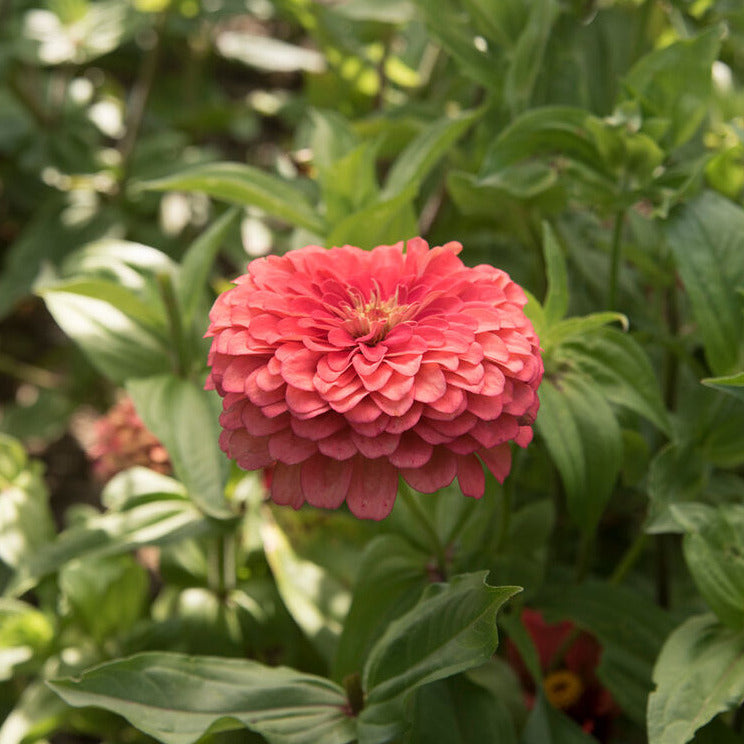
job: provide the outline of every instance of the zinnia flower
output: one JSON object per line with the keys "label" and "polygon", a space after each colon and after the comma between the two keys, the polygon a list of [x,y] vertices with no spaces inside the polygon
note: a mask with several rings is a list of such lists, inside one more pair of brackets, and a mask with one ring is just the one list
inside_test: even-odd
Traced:
{"label": "zinnia flower", "polygon": [[209,360],[212,369],[206,385],[223,395],[221,448],[245,470],[274,466],[270,491],[273,501],[298,508],[306,501],[317,507],[338,508],[345,500],[356,517],[380,519],[389,514],[396,497],[399,473],[416,491],[433,492],[457,479],[464,494],[479,498],[484,492],[483,462],[500,482],[507,476],[511,465],[510,439],[524,447],[529,443],[539,402],[536,393],[543,371],[538,338],[523,312],[526,296],[504,271],[484,265],[468,269],[457,256],[463,246],[454,242],[430,249],[425,241],[417,237],[407,242],[366,251],[350,246],[328,249],[314,246],[251,261],[247,273],[215,301],[207,335],[213,337]]}
{"label": "zinnia flower", "polygon": [[[597,677],[596,670],[601,658],[602,648],[594,638],[585,632],[578,632],[572,622],[547,623],[539,612],[531,609],[523,609],[521,617],[522,622],[531,637],[539,656],[541,669],[544,673],[543,687],[546,698],[555,707],[562,710],[579,724],[585,732],[590,733],[600,741],[605,741],[608,737],[612,721],[620,712],[608,691],[602,686]],[[510,641],[507,645],[507,657],[519,676],[526,693],[528,706],[532,707],[535,695],[534,683],[515,646]]]}
{"label": "zinnia flower", "polygon": [[96,476],[100,481],[105,482],[121,471],[134,466],[143,466],[164,474],[170,474],[172,470],[168,454],[161,442],[147,429],[136,411],[131,399],[124,396],[107,413],[95,422],[93,442],[87,448],[87,454],[93,461],[93,469]]}

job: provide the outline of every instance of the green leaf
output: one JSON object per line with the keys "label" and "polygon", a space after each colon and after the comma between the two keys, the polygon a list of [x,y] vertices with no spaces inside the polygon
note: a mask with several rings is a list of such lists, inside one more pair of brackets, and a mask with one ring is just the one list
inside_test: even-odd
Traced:
{"label": "green leaf", "polygon": [[343,689],[329,681],[284,667],[269,667],[253,661],[218,657],[191,657],[173,653],[144,653],[93,668],[76,679],[61,679],[49,683],[50,687],[70,705],[77,707],[100,707],[122,715],[137,728],[167,744],[192,744],[207,732],[238,728],[242,725],[263,735],[270,744],[345,744],[355,739],[354,720],[345,713],[346,699]]}
{"label": "green leaf", "polygon": [[647,699],[652,687],[652,675],[653,665],[664,642],[675,624],[670,616],[637,591],[599,581],[586,581],[581,584],[562,587],[560,591],[549,591],[537,601],[547,621],[570,619],[579,627],[595,636],[602,647],[602,657],[596,673],[616,701],[628,715],[641,725],[645,722]]}
{"label": "green leaf", "polygon": [[631,336],[611,328],[601,328],[594,332],[570,339],[560,349],[560,354],[565,356],[571,364],[584,373],[600,386],[606,397],[612,402],[634,411],[648,419],[667,435],[671,435],[671,426],[668,414],[662,400],[659,386],[653,367],[643,350]]}
{"label": "green leaf", "polygon": [[316,647],[322,656],[329,664],[333,658],[351,598],[345,588],[318,564],[301,558],[295,552],[286,536],[275,522],[267,514],[261,527],[261,531],[266,557],[275,579],[280,596],[295,621]]}
{"label": "green leaf", "polygon": [[538,0],[529,4],[529,15],[525,26],[510,53],[510,60],[504,84],[504,99],[513,115],[522,112],[530,102],[537,78],[542,66],[545,51],[553,25],[561,8],[556,0]]}
{"label": "green leaf", "polygon": [[99,645],[128,631],[143,614],[149,591],[149,578],[146,570],[129,555],[121,555],[99,558],[95,561],[75,560],[62,567],[59,577],[59,587],[77,619],[82,626]]}
{"label": "green leaf", "polygon": [[404,728],[403,706],[408,695],[418,687],[482,664],[493,654],[498,641],[496,614],[503,603],[520,590],[515,587],[492,587],[485,582],[486,572],[456,576],[447,584],[431,585],[411,610],[390,624],[370,652],[364,668],[362,682],[366,695],[366,706],[358,718],[360,744],[373,744],[386,741]]}
{"label": "green leaf", "polygon": [[178,266],[163,252],[144,244],[123,240],[105,238],[87,244],[67,257],[61,267],[61,274],[65,279],[97,278],[116,283],[140,295],[146,290],[148,282],[157,274],[175,275]]}
{"label": "green leaf", "polygon": [[69,712],[69,707],[40,680],[34,680],[22,692],[15,706],[0,727],[0,744],[26,744],[30,742],[43,741],[44,737],[60,729]]}
{"label": "green leaf", "polygon": [[390,168],[381,197],[385,201],[413,189],[418,190],[424,179],[437,163],[463,135],[483,112],[481,111],[462,112],[455,117],[444,117],[425,128],[401,153]]}
{"label": "green leaf", "polygon": [[212,392],[202,390],[193,382],[168,375],[129,381],[127,389],[144,424],[162,443],[168,452],[176,474],[184,484],[191,498],[207,515],[217,518],[232,518],[234,514],[225,500],[224,489],[227,472],[227,462],[218,445],[220,429]]}
{"label": "green leaf", "polygon": [[428,555],[413,547],[405,540],[396,535],[379,535],[368,544],[361,557],[357,581],[354,587],[351,604],[337,648],[333,677],[340,680],[350,674],[361,670],[371,648],[391,622],[413,606],[427,582],[427,571]]}
{"label": "green leaf", "polygon": [[709,365],[716,375],[730,375],[742,368],[744,359],[742,344],[744,340],[743,307],[741,298],[735,289],[744,284],[744,210],[723,197],[707,191],[700,196],[684,205],[669,221],[667,227],[667,238],[691,303]]}
{"label": "green leaf", "polygon": [[29,461],[21,443],[8,436],[0,434],[0,560],[15,569],[22,565],[53,538],[55,531],[52,515],[48,503],[48,494],[42,473],[41,462]]}
{"label": "green leaf", "polygon": [[239,204],[256,206],[273,216],[280,218],[294,225],[304,228],[319,236],[326,233],[326,224],[300,189],[288,182],[248,165],[233,163],[216,163],[197,166],[173,175],[141,184],[141,188],[149,190],[176,190],[199,191],[215,198]]}
{"label": "green leaf", "polygon": [[410,744],[471,744],[475,742],[497,742],[501,744],[518,744],[513,720],[505,704],[489,691],[460,674],[425,686],[417,691],[415,698]]}
{"label": "green leaf", "polygon": [[413,206],[416,189],[410,188],[404,192],[388,200],[376,202],[347,217],[334,226],[327,238],[328,245],[337,246],[349,244],[368,249],[384,244],[391,244],[417,236],[419,231]]}
{"label": "green leaf", "polygon": [[51,286],[47,285],[39,290],[44,299],[50,292],[72,294],[106,303],[146,331],[164,345],[167,338],[167,320],[161,307],[154,307],[152,303],[145,302],[132,291],[116,281],[95,277],[91,277],[64,280]]}
{"label": "green leaf", "polygon": [[187,498],[187,493],[182,483],[176,480],[145,467],[136,466],[118,473],[107,482],[101,494],[101,503],[109,510],[120,511],[135,505],[139,501],[145,499],[154,500],[161,496]]}
{"label": "green leaf", "polygon": [[423,15],[428,28],[449,54],[453,56],[463,73],[488,89],[501,87],[500,77],[494,73],[502,57],[489,47],[482,51],[473,42],[477,33],[469,22],[468,16],[449,0],[415,0]]}
{"label": "green leaf", "polygon": [[69,292],[62,284],[59,290],[54,287],[41,288],[39,292],[56,322],[82,349],[96,368],[109,379],[118,384],[135,377],[143,377],[168,371],[172,366],[170,355],[160,339],[145,327],[107,300],[77,293],[74,283]]}
{"label": "green leaf", "polygon": [[599,172],[602,160],[593,138],[586,128],[586,121],[589,115],[584,109],[559,106],[547,106],[529,110],[514,120],[499,135],[484,159],[481,173],[483,177],[501,171],[505,168],[525,160],[545,155],[560,154]]}
{"label": "green leaf", "polygon": [[597,386],[576,375],[566,375],[555,380],[544,381],[540,390],[541,409],[537,419],[537,429],[560,473],[566,493],[568,512],[575,524],[586,534],[594,530],[612,491],[622,463],[622,435],[614,414]]}
{"label": "green leaf", "polygon": [[650,463],[648,476],[649,512],[645,530],[650,533],[676,532],[680,531],[679,524],[670,511],[671,506],[697,500],[708,483],[708,471],[706,464],[699,451],[691,446],[678,443],[670,442],[661,449]]}
{"label": "green leaf", "polygon": [[628,320],[626,316],[620,313],[609,311],[604,311],[578,317],[573,317],[560,321],[545,331],[541,340],[544,350],[548,353],[555,347],[572,339],[581,338],[610,324],[618,321],[626,331],[628,327]]}
{"label": "green leaf", "polygon": [[692,739],[696,731],[716,715],[739,705],[744,697],[744,633],[722,626],[713,615],[702,615],[689,618],[670,635],[664,646],[654,669],[655,690],[649,698],[648,721],[649,744],[684,744]]}
{"label": "green leaf", "polygon": [[685,559],[689,570],[702,596],[721,622],[737,630],[744,629],[744,506],[737,504],[726,504],[716,508],[699,505],[699,515],[703,518],[688,526],[683,545]]}
{"label": "green leaf", "polygon": [[171,498],[142,504],[120,513],[112,512],[93,517],[83,525],[75,526],[59,534],[56,539],[40,547],[17,570],[5,592],[12,596],[17,596],[32,588],[42,577],[56,572],[66,563],[76,558],[87,559],[123,553],[144,545],[155,545],[186,537],[206,534],[213,531],[214,527],[190,501],[182,498]]}
{"label": "green leaf", "polygon": [[329,224],[333,225],[375,202],[379,194],[376,171],[376,156],[380,141],[368,141],[357,146],[327,166],[318,166],[318,179],[323,195],[326,219]]}
{"label": "green leaf", "polygon": [[703,384],[715,389],[720,390],[744,401],[744,372],[740,372],[735,374],[719,377],[705,379],[701,380]]}
{"label": "green leaf", "polygon": [[568,289],[568,281],[566,264],[562,249],[554,232],[548,222],[543,222],[542,238],[548,288],[543,305],[545,323],[550,327],[565,317],[568,307],[569,298]]}
{"label": "green leaf", "polygon": [[220,247],[240,216],[240,209],[230,209],[219,218],[190,245],[184,254],[176,284],[184,326],[188,327],[193,321],[200,303],[205,298],[207,282]]}
{"label": "green leaf", "polygon": [[648,117],[663,117],[670,120],[671,128],[666,138],[672,148],[682,144],[692,137],[705,117],[712,88],[711,67],[717,57],[722,34],[720,28],[711,28],[696,37],[680,40],[646,54],[629,71],[624,80],[625,87],[636,97],[640,99]]}
{"label": "green leaf", "polygon": [[539,694],[534,707],[528,719],[524,729],[521,744],[596,744],[596,740],[584,732],[575,722],[560,711],[556,709],[545,699],[544,695]]}
{"label": "green leaf", "polygon": [[21,601],[7,598],[0,598],[0,680],[5,681],[13,678],[24,665],[36,657],[42,659],[47,655],[55,634],[55,628],[48,617],[31,605]]}

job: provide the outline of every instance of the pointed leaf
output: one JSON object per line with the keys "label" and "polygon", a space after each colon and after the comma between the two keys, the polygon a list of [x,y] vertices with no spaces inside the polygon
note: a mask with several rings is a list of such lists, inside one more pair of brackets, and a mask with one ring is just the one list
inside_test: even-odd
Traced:
{"label": "pointed leaf", "polygon": [[326,225],[300,189],[288,182],[251,166],[237,163],[216,163],[197,166],[173,175],[143,183],[140,187],[149,190],[176,190],[199,191],[215,198],[239,204],[256,206],[271,215],[320,235],[325,233]]}
{"label": "pointed leaf", "polygon": [[653,368],[647,356],[632,336],[610,328],[601,328],[580,338],[574,337],[561,346],[561,355],[565,354],[572,364],[582,371],[601,387],[602,391],[609,400],[636,412],[653,422],[660,430],[670,436],[671,430],[669,417],[661,397],[660,387]]}
{"label": "pointed leaf", "polygon": [[713,378],[708,378],[700,381],[705,385],[720,390],[740,399],[744,401],[744,372],[741,372],[731,375]]}
{"label": "pointed leaf", "polygon": [[540,390],[541,407],[537,422],[537,429],[560,473],[566,493],[569,516],[586,533],[593,531],[612,492],[622,461],[622,439],[619,426],[611,409],[595,385],[576,375],[567,375],[555,381],[544,381]]}
{"label": "pointed leaf", "polygon": [[143,653],[93,668],[76,679],[62,679],[49,683],[50,687],[69,704],[76,707],[101,707],[124,716],[137,728],[167,744],[192,744],[208,731],[247,727],[263,735],[270,744],[345,744],[355,739],[353,720],[345,713],[346,699],[343,689],[327,680],[284,667],[269,667],[253,661],[216,657],[193,657],[172,653]]}
{"label": "pointed leaf", "polygon": [[519,113],[527,107],[532,97],[532,93],[539,73],[552,27],[559,13],[560,8],[557,0],[536,0],[529,4],[529,14],[527,22],[511,52],[509,64],[504,85],[504,99],[513,114]]}
{"label": "pointed leaf", "polygon": [[408,695],[418,687],[482,664],[493,654],[498,642],[496,615],[503,602],[521,590],[515,587],[492,587],[485,582],[486,572],[457,576],[447,584],[436,584],[429,587],[417,604],[407,613],[390,624],[367,658],[362,681],[367,703],[358,720],[360,744],[371,744],[386,741],[404,728],[403,706]]}
{"label": "pointed leaf", "polygon": [[227,462],[218,445],[219,433],[218,417],[212,392],[203,390],[194,383],[171,375],[162,375],[128,382],[127,389],[144,423],[162,443],[168,452],[176,474],[184,484],[194,502],[208,515],[217,518],[230,518],[234,516],[225,499],[224,491],[227,469]]}
{"label": "pointed leaf", "polygon": [[742,313],[744,306],[736,288],[744,284],[744,210],[722,196],[707,192],[686,205],[670,219],[667,225],[667,238],[680,274],[691,303],[695,319],[698,325],[707,360],[716,375],[730,375],[742,368],[744,332]]}
{"label": "pointed leaf", "polygon": [[688,526],[683,544],[685,560],[695,583],[704,599],[722,623],[738,630],[744,629],[744,506],[737,504],[727,504],[714,508],[701,505],[698,512],[701,518]]}
{"label": "pointed leaf", "polygon": [[293,549],[286,535],[267,513],[261,531],[266,557],[283,601],[295,621],[310,639],[323,657],[330,665],[350,602],[349,592],[322,567],[297,555]]}
{"label": "pointed leaf", "polygon": [[548,288],[543,306],[546,324],[550,326],[564,318],[568,309],[569,296],[568,291],[568,281],[566,264],[562,249],[554,232],[548,223],[544,221],[542,235]]}
{"label": "pointed leaf", "polygon": [[444,156],[480,115],[480,111],[463,112],[455,117],[446,117],[435,122],[424,129],[403,151],[394,162],[388,174],[381,198],[387,200],[412,188],[418,189],[425,178],[440,159]]}
{"label": "pointed leaf", "polygon": [[363,553],[350,607],[338,645],[333,677],[341,680],[349,674],[360,671],[373,643],[380,637],[390,622],[411,608],[427,583],[427,571],[428,555],[410,545],[407,541],[396,535],[381,535],[370,542]]}
{"label": "pointed leaf", "polygon": [[107,300],[77,292],[73,284],[68,292],[63,284],[59,289],[52,287],[40,289],[40,293],[48,309],[62,330],[76,342],[99,371],[119,385],[128,379],[147,376],[168,371],[172,366],[169,352],[160,338],[121,309]]}
{"label": "pointed leaf", "polygon": [[144,545],[160,544],[173,540],[210,533],[215,528],[190,501],[182,498],[173,498],[139,505],[121,513],[111,512],[89,519],[83,526],[75,526],[59,534],[57,538],[36,550],[32,557],[21,565],[5,591],[12,596],[19,596],[29,590],[43,577],[56,572],[67,562],[77,558],[86,559],[123,553]]}
{"label": "pointed leaf", "polygon": [[719,713],[737,707],[744,698],[744,633],[722,626],[712,614],[691,617],[672,633],[665,644],[654,669],[655,690],[649,698],[648,715],[649,744],[685,744],[691,740],[697,730]]}
{"label": "pointed leaf", "polygon": [[187,327],[192,323],[200,301],[206,296],[206,285],[218,251],[232,227],[236,224],[241,213],[239,209],[230,209],[219,218],[190,245],[183,256],[177,283],[177,287],[181,310],[183,314],[183,324]]}

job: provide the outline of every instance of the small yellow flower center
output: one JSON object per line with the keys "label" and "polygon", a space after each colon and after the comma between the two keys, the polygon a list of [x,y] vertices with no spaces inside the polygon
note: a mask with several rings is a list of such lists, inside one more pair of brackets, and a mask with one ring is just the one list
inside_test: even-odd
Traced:
{"label": "small yellow flower center", "polygon": [[580,678],[573,672],[566,670],[558,670],[547,675],[543,683],[546,696],[549,702],[555,707],[564,710],[569,708],[579,701],[584,690],[584,686]]}
{"label": "small yellow flower center", "polygon": [[365,342],[369,345],[373,345],[383,340],[389,331],[399,323],[409,319],[415,311],[415,306],[404,304],[399,304],[399,297],[397,288],[394,295],[382,300],[377,286],[368,299],[364,297],[358,292],[350,293],[350,303],[344,307],[347,319],[344,325],[347,331],[355,338],[359,338],[371,335]]}

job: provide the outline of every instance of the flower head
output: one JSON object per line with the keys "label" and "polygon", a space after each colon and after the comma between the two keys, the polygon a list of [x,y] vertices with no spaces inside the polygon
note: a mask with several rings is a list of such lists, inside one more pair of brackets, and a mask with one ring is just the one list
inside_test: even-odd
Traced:
{"label": "flower head", "polygon": [[95,421],[93,442],[87,448],[87,454],[93,461],[93,469],[96,476],[100,481],[105,482],[121,471],[134,466],[143,466],[164,474],[170,474],[172,469],[167,451],[156,437],[147,429],[136,411],[131,398],[123,397],[105,415]]}
{"label": "flower head", "polygon": [[[600,741],[607,740],[612,721],[620,712],[610,694],[601,684],[596,673],[603,649],[593,637],[584,632],[579,632],[571,622],[547,623],[540,612],[526,608],[522,612],[521,619],[533,642],[544,674],[543,691],[550,704],[563,711],[577,722],[585,732],[590,733]],[[507,657],[519,676],[526,693],[528,706],[532,707],[536,692],[534,683],[515,646],[510,642],[507,646]]]}
{"label": "flower head", "polygon": [[211,372],[206,384],[223,396],[221,448],[245,470],[274,466],[270,495],[276,503],[337,508],[345,501],[357,517],[381,519],[391,512],[400,475],[417,491],[434,492],[457,478],[464,494],[479,498],[485,489],[482,462],[502,482],[511,467],[510,439],[526,447],[538,407],[537,388],[544,373],[537,336],[523,312],[526,296],[504,271],[486,265],[468,269],[457,256],[462,246],[454,242],[430,249],[425,241],[419,239],[366,251],[350,246],[329,249],[313,246],[253,261],[234,287],[218,297],[210,315]]}

